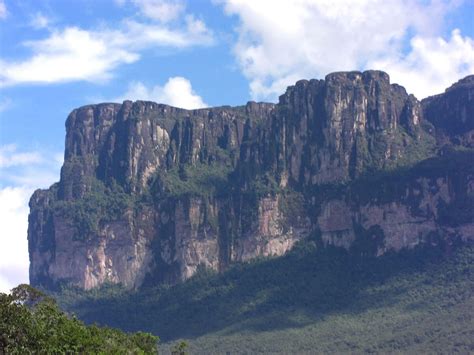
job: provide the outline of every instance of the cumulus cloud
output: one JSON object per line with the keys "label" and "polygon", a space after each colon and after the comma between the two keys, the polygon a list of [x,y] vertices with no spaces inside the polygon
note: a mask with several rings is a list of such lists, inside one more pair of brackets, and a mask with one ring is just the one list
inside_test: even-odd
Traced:
{"label": "cumulus cloud", "polygon": [[7,292],[18,284],[28,282],[28,270],[29,266],[27,236],[28,212],[29,214],[28,202],[31,195],[37,188],[46,188],[59,179],[59,171],[62,160],[62,156],[55,153],[39,150],[25,151],[19,150],[17,145],[10,144],[0,146],[0,292]]}
{"label": "cumulus cloud", "polygon": [[106,42],[105,37],[74,27],[70,27],[62,31],[54,31],[47,39],[25,43],[35,54],[30,58],[24,61],[14,62],[0,62],[0,83],[7,85],[22,83],[51,83],[64,81],[104,79],[109,77],[112,70],[120,64],[133,62],[139,59],[139,55]]}
{"label": "cumulus cloud", "polygon": [[[439,31],[446,13],[459,4],[459,1],[377,0],[365,0],[361,1],[345,0],[334,1],[324,0],[271,0],[266,1],[222,0],[226,14],[238,16],[240,23],[237,28],[238,40],[234,48],[234,53],[243,72],[250,82],[251,95],[256,99],[273,99],[284,91],[285,87],[302,78],[322,77],[330,71],[364,69],[376,64],[387,63],[386,71],[397,70],[387,64],[398,64],[415,56],[417,47],[412,47],[406,52],[405,44],[411,35],[415,41],[411,41],[412,46],[435,36]],[[449,63],[452,68],[457,64]]]}
{"label": "cumulus cloud", "polygon": [[211,32],[202,21],[188,15],[177,29],[159,24],[138,22],[134,20],[124,20],[119,29],[104,28],[97,30],[87,30],[77,27],[67,27],[63,29],[52,29],[48,37],[40,40],[29,41],[22,44],[32,51],[32,56],[23,60],[10,61],[0,60],[0,86],[6,86],[24,83],[51,83],[83,80],[88,81],[103,81],[111,78],[115,69],[121,65],[136,62],[139,58],[142,51],[151,48],[183,48],[201,45],[209,45],[213,43],[213,36]]}
{"label": "cumulus cloud", "polygon": [[443,90],[461,78],[474,73],[474,40],[468,37],[463,37],[458,30],[453,30],[450,40],[446,40],[440,37],[426,38],[415,36],[411,41],[411,51],[407,56],[400,58],[388,58],[375,61],[369,65],[375,68],[379,68],[387,71],[390,73],[392,81],[403,83],[409,92],[415,93],[420,98],[424,98],[431,95],[443,92]]}
{"label": "cumulus cloud", "polygon": [[152,101],[186,109],[194,109],[206,107],[208,106],[199,95],[195,93],[189,80],[183,77],[170,77],[164,86],[160,86],[146,87],[142,82],[134,82],[130,83],[127,92],[119,97],[111,100],[120,102],[126,100],[141,100]]}

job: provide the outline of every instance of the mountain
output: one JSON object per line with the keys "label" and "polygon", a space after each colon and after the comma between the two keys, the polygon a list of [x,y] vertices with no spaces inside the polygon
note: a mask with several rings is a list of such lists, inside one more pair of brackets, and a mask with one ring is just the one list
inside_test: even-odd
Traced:
{"label": "mountain", "polygon": [[463,79],[439,95],[419,101],[402,87],[391,83],[387,74],[379,71],[331,73],[323,80],[299,81],[280,96],[278,104],[248,102],[245,106],[212,108],[189,111],[151,102],[108,103],[81,107],[71,113],[66,122],[65,158],[60,181],[46,190],[37,190],[31,198],[28,234],[31,284],[51,289],[66,284],[88,290],[106,284],[120,284],[129,289],[181,282],[206,269],[223,272],[237,263],[261,257],[284,255],[302,240],[314,240],[318,248],[339,247],[361,257],[379,256],[421,246],[441,245],[447,249],[459,241],[470,242],[474,236],[474,75]]}
{"label": "mountain", "polygon": [[449,249],[442,245],[431,247],[421,246],[396,252],[389,252],[379,257],[367,257],[336,247],[319,248],[316,241],[309,238],[298,244],[284,256],[231,265],[228,270],[220,273],[203,270],[184,282],[173,286],[163,285],[127,291],[116,285],[107,285],[87,291],[68,287],[55,294],[62,307],[86,322],[118,327],[128,332],[140,330],[160,335],[159,353],[166,354],[181,340],[188,342],[190,354],[242,354],[387,353],[457,353],[466,354],[474,352],[474,245],[453,244]]}

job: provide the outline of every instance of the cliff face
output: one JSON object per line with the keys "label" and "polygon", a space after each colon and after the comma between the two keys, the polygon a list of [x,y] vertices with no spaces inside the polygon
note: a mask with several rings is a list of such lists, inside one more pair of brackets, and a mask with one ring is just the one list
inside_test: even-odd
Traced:
{"label": "cliff face", "polygon": [[377,255],[422,243],[445,243],[474,237],[474,176],[472,146],[474,81],[468,77],[442,94],[420,102],[398,85],[390,84],[388,75],[381,71],[332,73],[323,80],[300,81],[287,89],[277,105],[251,102],[242,107],[222,107],[190,111],[143,101],[87,106],[74,110],[67,119],[65,160],[59,182],[47,190],[39,190],[31,197],[29,224],[30,280],[32,284],[52,287],[64,281],[88,289],[110,282],[132,287],[161,282],[174,283],[190,277],[201,267],[223,270],[231,263],[268,255],[282,255],[302,238],[314,238],[323,246],[329,244],[351,249],[364,255]]}
{"label": "cliff face", "polygon": [[436,135],[440,145],[448,142],[473,148],[474,146],[474,75],[471,75],[454,84],[443,94],[430,97],[422,100],[422,105],[427,118],[436,128]]}

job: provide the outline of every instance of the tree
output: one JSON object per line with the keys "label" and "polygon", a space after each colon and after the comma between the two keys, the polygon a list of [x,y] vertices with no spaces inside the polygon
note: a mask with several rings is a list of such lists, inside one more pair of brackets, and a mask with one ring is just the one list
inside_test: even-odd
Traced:
{"label": "tree", "polygon": [[19,285],[9,294],[0,293],[0,354],[49,353],[121,353],[144,354],[157,354],[158,337],[142,332],[127,334],[112,328],[85,325],[75,317],[71,317],[60,310],[54,299],[28,285]]}
{"label": "tree", "polygon": [[171,349],[171,354],[174,355],[185,355],[189,354],[187,352],[188,345],[187,342],[184,341],[180,341],[180,342],[174,345]]}

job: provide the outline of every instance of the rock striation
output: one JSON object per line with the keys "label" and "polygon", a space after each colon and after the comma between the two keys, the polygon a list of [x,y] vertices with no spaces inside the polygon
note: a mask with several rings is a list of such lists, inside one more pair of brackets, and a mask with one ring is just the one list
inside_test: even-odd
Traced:
{"label": "rock striation", "polygon": [[474,81],[472,76],[462,80],[442,94],[419,101],[402,87],[391,83],[388,74],[378,71],[332,73],[323,80],[303,80],[288,88],[277,104],[249,102],[244,106],[185,110],[151,102],[138,101],[85,106],[72,111],[66,122],[65,158],[60,180],[49,189],[36,191],[31,198],[28,235],[30,259],[30,281],[33,285],[52,288],[62,283],[70,283],[88,290],[106,283],[119,283],[130,288],[159,283],[176,283],[191,277],[202,267],[222,271],[232,263],[250,260],[260,256],[282,255],[302,239],[313,238],[320,246],[333,245],[371,256],[424,244],[450,243],[474,238],[474,140]]}

